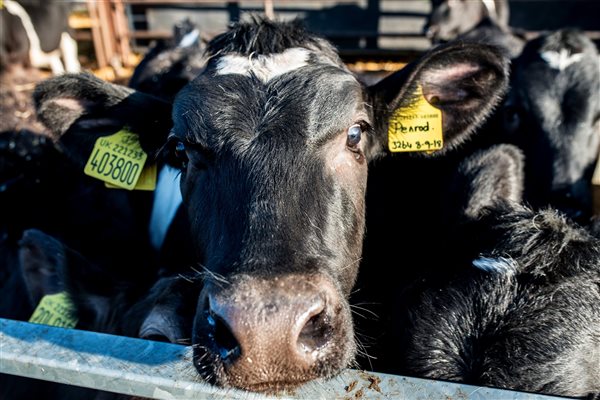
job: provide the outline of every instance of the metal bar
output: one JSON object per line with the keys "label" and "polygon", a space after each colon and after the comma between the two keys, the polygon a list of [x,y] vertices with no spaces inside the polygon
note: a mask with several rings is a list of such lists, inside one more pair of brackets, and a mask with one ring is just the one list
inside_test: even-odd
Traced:
{"label": "metal bar", "polygon": [[[272,397],[231,389],[222,389],[201,382],[192,365],[192,348],[178,345],[71,329],[58,328],[4,319],[0,319],[0,373],[4,373],[138,396],[159,399],[267,399]],[[556,397],[437,381],[352,370],[347,370],[334,379],[312,382],[288,394],[273,397],[280,400],[293,398],[310,399],[359,398],[364,399],[474,399],[550,400]]]}

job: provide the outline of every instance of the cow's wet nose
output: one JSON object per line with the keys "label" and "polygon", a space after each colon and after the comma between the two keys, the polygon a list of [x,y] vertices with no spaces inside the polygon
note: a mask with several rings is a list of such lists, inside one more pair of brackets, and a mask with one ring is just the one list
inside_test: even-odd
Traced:
{"label": "cow's wet nose", "polygon": [[294,276],[265,280],[250,278],[239,281],[224,290],[214,288],[206,291],[204,311],[209,332],[207,347],[221,360],[228,382],[234,386],[255,390],[281,385],[293,386],[320,376],[323,370],[334,371],[343,366],[351,352],[352,329],[348,310],[343,306],[341,295],[327,279],[313,278],[305,279]]}
{"label": "cow's wet nose", "polygon": [[332,302],[326,291],[321,292],[315,288],[311,291],[304,290],[301,295],[293,295],[294,288],[287,288],[291,292],[274,290],[258,302],[238,302],[228,296],[209,294],[208,299],[209,310],[208,315],[209,323],[214,326],[214,339],[215,347],[222,359],[231,365],[238,363],[266,363],[275,361],[293,366],[301,366],[310,367],[319,357],[318,350],[326,348],[333,329],[330,322],[333,311],[329,306]]}

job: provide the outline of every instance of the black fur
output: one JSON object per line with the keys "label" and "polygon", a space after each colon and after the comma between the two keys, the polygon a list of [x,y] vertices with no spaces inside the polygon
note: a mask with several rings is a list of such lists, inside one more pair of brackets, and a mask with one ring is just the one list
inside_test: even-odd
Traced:
{"label": "black fur", "polygon": [[[432,287],[417,295],[416,305],[411,306],[407,318],[399,323],[408,343],[403,351],[404,372],[424,377],[557,395],[581,397],[598,393],[600,372],[600,253],[600,242],[553,209],[535,212],[514,202],[514,196],[506,196],[503,188],[523,181],[513,167],[501,167],[489,157],[479,157],[479,161],[467,160],[456,182],[467,183],[471,190],[458,184],[458,191],[470,195],[491,185],[496,198],[482,202],[478,212],[466,214],[462,224],[456,225],[451,243],[465,258],[460,262],[465,269],[447,282]],[[505,172],[498,180],[493,178],[500,168]],[[517,155],[514,166],[522,163]]]}

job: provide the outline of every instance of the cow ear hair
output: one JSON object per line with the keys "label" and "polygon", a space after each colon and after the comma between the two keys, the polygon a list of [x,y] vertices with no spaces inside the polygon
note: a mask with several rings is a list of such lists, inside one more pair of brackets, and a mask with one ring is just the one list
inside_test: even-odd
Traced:
{"label": "cow ear hair", "polygon": [[63,288],[60,278],[60,273],[66,263],[65,248],[62,243],[50,236],[36,229],[29,229],[24,232],[19,242],[18,259],[21,272],[28,294],[32,307],[35,307],[45,295],[61,292]]}
{"label": "cow ear hair", "polygon": [[82,153],[88,155],[98,137],[108,135],[126,127],[139,135],[141,144],[145,151],[153,155],[164,143],[172,125],[171,118],[171,104],[153,96],[145,94],[123,86],[106,82],[90,74],[81,73],[79,74],[66,74],[48,79],[39,83],[34,91],[33,97],[38,118],[71,153],[77,155]]}
{"label": "cow ear hair", "polygon": [[507,90],[509,73],[509,60],[498,47],[483,44],[457,41],[434,48],[417,60],[369,88],[375,107],[375,124],[377,133],[377,143],[373,152],[378,153],[387,149],[388,137],[388,129],[391,117],[396,110],[409,106],[415,101],[415,94],[420,86],[426,100],[437,108],[441,110],[444,145],[443,149],[432,153],[439,155],[455,148],[467,140],[474,131],[486,120]]}
{"label": "cow ear hair", "polygon": [[461,210],[460,218],[466,218],[470,220],[479,218],[487,210],[496,209],[506,206],[514,205],[522,202],[524,183],[524,157],[522,153],[517,147],[507,144],[501,144],[478,152],[465,159],[460,165],[451,184],[453,194],[450,198],[457,202],[452,208],[456,210]]}
{"label": "cow ear hair", "polygon": [[178,343],[189,336],[189,333],[184,335],[182,328],[178,322],[179,319],[174,308],[167,307],[158,305],[153,307],[143,321],[138,332],[138,336],[143,339],[163,341],[167,341],[171,343]]}

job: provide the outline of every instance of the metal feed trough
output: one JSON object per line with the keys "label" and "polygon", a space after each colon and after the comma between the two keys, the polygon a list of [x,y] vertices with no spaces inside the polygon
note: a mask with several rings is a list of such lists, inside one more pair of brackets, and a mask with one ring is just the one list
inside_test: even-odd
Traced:
{"label": "metal feed trough", "polygon": [[485,399],[543,400],[558,399],[555,397],[438,381],[350,370],[331,380],[312,382],[290,393],[273,397],[230,389],[221,389],[202,382],[196,373],[192,363],[192,347],[71,329],[58,328],[5,319],[0,319],[0,373],[11,374],[143,397],[158,399],[322,399]]}

